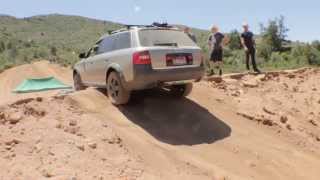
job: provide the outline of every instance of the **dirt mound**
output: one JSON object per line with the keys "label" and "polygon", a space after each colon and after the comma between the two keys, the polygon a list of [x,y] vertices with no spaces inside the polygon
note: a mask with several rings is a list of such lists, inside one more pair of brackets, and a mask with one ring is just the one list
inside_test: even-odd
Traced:
{"label": "dirt mound", "polygon": [[46,178],[55,179],[128,179],[126,178],[136,179],[141,176],[143,169],[139,159],[131,154],[123,144],[121,140],[117,135],[107,124],[96,118],[85,113],[66,102],[62,99],[52,98],[37,98],[25,100],[23,103],[21,101],[5,106],[1,107],[0,122],[0,127],[1,131],[0,136],[0,174],[3,179],[42,179]]}
{"label": "dirt mound", "polygon": [[54,76],[68,85],[72,83],[71,70],[43,61],[7,70],[0,75],[0,90],[1,103],[0,112],[0,179],[111,179],[164,179],[255,180],[285,179],[296,180],[304,179],[319,180],[320,155],[319,151],[320,105],[320,71],[316,69],[301,69],[292,71],[272,72],[260,75],[252,74],[237,74],[227,75],[221,78],[212,78],[194,85],[194,90],[189,97],[180,99],[173,97],[165,91],[159,90],[145,91],[133,94],[133,99],[129,105],[116,107],[112,105],[104,94],[93,88],[61,96],[57,91],[17,95],[10,92],[23,78]]}
{"label": "dirt mound", "polygon": [[51,96],[57,92],[57,91],[44,92],[24,94],[13,94],[12,92],[24,79],[29,78],[41,78],[53,76],[63,82],[67,84],[72,85],[72,72],[70,69],[62,67],[56,64],[51,64],[47,61],[39,61],[31,64],[27,64],[15,67],[7,70],[0,74],[0,104],[3,104],[9,101],[13,102],[13,101],[21,99],[29,98],[30,96],[34,97],[41,96]]}
{"label": "dirt mound", "polygon": [[235,97],[235,101],[237,104],[238,114],[250,120],[253,120],[261,124],[269,126],[274,126],[278,127],[279,131],[289,131],[301,137],[301,144],[305,144],[304,141],[310,141],[310,143],[318,144],[320,141],[320,86],[320,71],[317,69],[305,68],[303,69],[279,72],[272,72],[256,76],[250,75],[245,75],[233,83],[228,83],[228,80],[222,83],[214,85],[218,87],[224,86],[223,91],[227,96]]}
{"label": "dirt mound", "polygon": [[106,96],[100,92],[94,89],[87,89],[89,90],[79,92],[72,94],[66,98],[69,103],[91,113],[99,119],[107,121],[110,125],[119,135],[128,149],[129,149],[142,159],[145,165],[144,173],[141,179],[214,179],[217,174],[207,167],[203,168],[197,161],[190,157],[178,146],[188,146],[206,144],[210,144],[230,136],[231,129],[224,123],[201,106],[187,99],[180,100],[172,97],[165,92],[156,90],[146,91],[134,94],[131,103],[126,106],[116,107],[111,104]]}

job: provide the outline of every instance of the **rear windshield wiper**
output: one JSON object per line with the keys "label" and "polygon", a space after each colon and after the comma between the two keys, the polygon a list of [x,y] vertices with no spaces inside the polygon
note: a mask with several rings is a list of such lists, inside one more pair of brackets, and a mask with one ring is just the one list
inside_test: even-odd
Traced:
{"label": "rear windshield wiper", "polygon": [[176,47],[179,45],[176,43],[157,43],[153,45],[156,46],[172,46]]}

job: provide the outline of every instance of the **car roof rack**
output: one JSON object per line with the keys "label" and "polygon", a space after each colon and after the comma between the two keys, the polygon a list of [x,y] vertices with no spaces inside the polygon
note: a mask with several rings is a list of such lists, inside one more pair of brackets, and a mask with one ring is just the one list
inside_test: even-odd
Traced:
{"label": "car roof rack", "polygon": [[126,29],[130,29],[135,27],[140,28],[142,28],[155,27],[151,25],[125,25],[126,27]]}
{"label": "car roof rack", "polygon": [[125,25],[125,28],[124,28],[117,30],[113,31],[109,31],[109,34],[114,34],[122,32],[129,30],[133,28],[175,28],[167,23],[161,23],[155,22],[150,25]]}
{"label": "car roof rack", "polygon": [[108,32],[110,33],[108,34],[113,34],[129,30],[133,28],[173,28],[173,26],[172,26],[167,23],[161,23],[155,22],[150,25],[143,25],[131,24],[123,25],[126,27],[115,31]]}
{"label": "car roof rack", "polygon": [[138,27],[145,28],[157,27],[168,28],[172,28],[172,26],[171,26],[167,23],[161,23],[155,22],[150,25],[125,25],[127,29],[129,29],[133,27],[136,27],[140,28]]}

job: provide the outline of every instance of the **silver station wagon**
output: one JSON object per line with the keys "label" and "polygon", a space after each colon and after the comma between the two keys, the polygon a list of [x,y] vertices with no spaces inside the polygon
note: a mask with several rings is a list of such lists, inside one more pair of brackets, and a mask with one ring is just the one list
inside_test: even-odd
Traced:
{"label": "silver station wagon", "polygon": [[81,60],[73,66],[73,72],[74,86],[76,90],[82,90],[88,87],[93,87],[106,88],[108,96],[113,104],[119,105],[128,103],[132,91],[148,89],[158,87],[165,88],[175,95],[181,97],[186,96],[192,91],[192,83],[200,80],[204,74],[203,59],[201,50],[185,33],[178,29],[164,24],[154,24],[149,26],[133,25],[129,25],[125,28],[111,33],[100,38],[94,46],[86,53],[81,53],[79,56]]}

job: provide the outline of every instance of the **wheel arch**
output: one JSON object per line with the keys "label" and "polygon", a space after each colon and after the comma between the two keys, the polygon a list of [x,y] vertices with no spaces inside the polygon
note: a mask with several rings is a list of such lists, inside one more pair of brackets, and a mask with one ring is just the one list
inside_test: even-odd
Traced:
{"label": "wheel arch", "polygon": [[127,88],[127,84],[124,76],[123,71],[119,64],[111,64],[107,67],[106,74],[105,72],[106,82],[111,72],[117,72],[119,74],[122,85],[126,88]]}
{"label": "wheel arch", "polygon": [[114,71],[118,73],[119,73],[120,77],[123,78],[123,75],[122,70],[120,66],[121,65],[115,64],[110,64],[107,68],[105,76],[106,78],[107,79],[111,72]]}
{"label": "wheel arch", "polygon": [[78,70],[74,69],[73,70],[73,76],[77,74],[79,74]]}
{"label": "wheel arch", "polygon": [[77,74],[81,75],[81,74],[80,71],[81,73],[80,67],[76,66],[73,66],[73,75]]}

